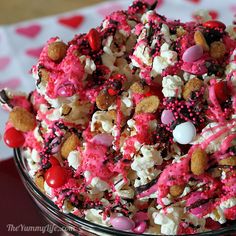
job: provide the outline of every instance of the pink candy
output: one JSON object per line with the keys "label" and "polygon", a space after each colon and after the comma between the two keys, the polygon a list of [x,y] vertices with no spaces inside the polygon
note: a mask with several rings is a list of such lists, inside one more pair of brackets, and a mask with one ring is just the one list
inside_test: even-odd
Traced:
{"label": "pink candy", "polygon": [[140,234],[144,233],[147,227],[147,223],[144,221],[140,222],[139,222],[133,230],[134,233]]}
{"label": "pink candy", "polygon": [[94,136],[91,140],[92,143],[106,146],[108,147],[111,146],[114,139],[112,135],[104,133],[102,134],[98,134]]}
{"label": "pink candy", "polygon": [[174,116],[172,112],[173,111],[167,110],[163,110],[161,117],[161,121],[162,123],[168,125],[166,124],[170,124],[173,120],[174,122]]}
{"label": "pink candy", "polygon": [[63,97],[69,97],[74,95],[76,91],[75,88],[73,84],[69,82],[69,83],[64,84],[60,85],[57,89],[57,95]]}
{"label": "pink candy", "polygon": [[142,211],[135,213],[135,214],[132,219],[133,219],[135,223],[143,221],[145,221],[149,220],[148,213],[147,212],[143,212]]}
{"label": "pink candy", "polygon": [[110,222],[113,227],[114,228],[118,230],[130,230],[134,229],[135,225],[134,221],[127,217],[123,216],[119,216],[112,218],[110,221]]}
{"label": "pink candy", "polygon": [[182,58],[184,62],[194,62],[201,58],[201,57],[203,54],[203,48],[199,45],[195,45],[185,50],[185,52],[183,54]]}

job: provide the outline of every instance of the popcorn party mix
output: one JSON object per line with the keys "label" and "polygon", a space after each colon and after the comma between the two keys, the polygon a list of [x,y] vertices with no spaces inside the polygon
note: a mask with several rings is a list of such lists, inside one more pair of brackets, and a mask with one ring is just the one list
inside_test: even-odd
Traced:
{"label": "popcorn party mix", "polygon": [[99,27],[92,29],[87,33],[77,35],[67,44],[56,37],[49,39],[40,56],[38,63],[31,70],[36,82],[36,88],[28,95],[12,92],[6,88],[0,92],[0,100],[3,107],[9,111],[9,116],[4,137],[6,144],[13,148],[20,148],[30,167],[30,174],[37,185],[63,212],[70,213],[95,223],[116,229],[137,233],[164,234],[190,234],[218,229],[231,224],[236,218],[236,43],[231,26],[227,27],[221,22],[212,20],[183,23],[177,20],[172,21],[154,11],[156,4],[150,5],[141,0],[137,0],[125,11],[114,12],[105,19]]}

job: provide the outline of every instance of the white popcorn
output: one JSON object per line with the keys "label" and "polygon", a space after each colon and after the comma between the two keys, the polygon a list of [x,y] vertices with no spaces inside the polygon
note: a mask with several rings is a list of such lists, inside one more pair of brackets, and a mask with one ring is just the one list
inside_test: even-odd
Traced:
{"label": "white popcorn", "polygon": [[44,182],[44,189],[47,195],[49,195],[51,198],[53,195],[53,189],[49,186],[47,184],[45,180]]}
{"label": "white popcorn", "polygon": [[133,103],[132,99],[131,94],[130,94],[127,92],[123,92],[121,98],[122,103],[121,104],[121,110],[123,115],[126,116],[130,116],[131,112],[133,108]]}
{"label": "white popcorn", "polygon": [[215,208],[211,213],[206,215],[205,217],[209,217],[213,219],[214,221],[218,221],[220,224],[224,224],[226,221],[225,215],[224,214],[224,210],[232,207],[236,205],[236,198],[234,197],[232,198],[230,198],[225,201],[221,202],[220,205]]}
{"label": "white popcorn", "polygon": [[31,155],[32,160],[36,163],[39,163],[40,161],[40,157],[38,152],[34,149],[33,148]]}
{"label": "white popcorn", "polygon": [[43,138],[41,136],[39,132],[39,127],[36,127],[33,132],[34,137],[35,137],[38,142],[43,142]]}
{"label": "white popcorn", "polygon": [[115,60],[116,62],[116,57],[115,57],[112,55],[105,53],[101,56],[102,60],[102,63],[110,69],[110,71],[113,71],[117,69],[115,65],[114,67]]}
{"label": "white popcorn", "polygon": [[145,170],[152,167],[156,164],[157,165],[161,165],[163,160],[162,159],[161,155],[160,157],[160,152],[156,150],[153,146],[144,145],[143,147],[142,145],[140,152],[141,155],[139,155],[135,156],[133,163],[131,164],[131,168],[136,171],[140,171]]}
{"label": "white popcorn", "polygon": [[161,31],[161,32],[163,35],[164,40],[168,43],[170,44],[171,42],[170,37],[170,33],[169,28],[166,24],[162,24]]}
{"label": "white popcorn", "polygon": [[177,60],[177,52],[170,50],[169,49],[169,44],[165,43],[161,46],[160,51],[160,56],[156,56],[153,61],[153,67],[151,73],[151,75],[155,77],[156,76],[159,74],[161,74],[163,70],[167,68],[170,65],[174,65]]}
{"label": "white popcorn", "polygon": [[103,217],[103,213],[102,215],[103,211],[101,210],[93,209],[89,209],[85,211],[85,219],[94,223],[101,225],[110,226],[110,222],[109,224],[110,219],[108,216],[104,221]]}
{"label": "white popcorn", "polygon": [[183,215],[183,209],[179,207],[168,207],[167,210],[167,214],[162,210],[153,213],[152,215],[155,224],[161,225],[161,233],[164,234],[169,235],[173,235],[177,234],[178,226],[181,219]]}
{"label": "white popcorn", "polygon": [[180,98],[182,93],[182,88],[184,84],[182,80],[179,76],[175,75],[173,76],[169,75],[165,77],[164,77],[162,81],[162,85],[163,87],[162,91],[165,97],[176,97]]}
{"label": "white popcorn", "polygon": [[79,151],[71,151],[68,156],[67,161],[68,159],[68,165],[74,168],[75,170],[80,166],[81,162],[81,157]]}
{"label": "white popcorn", "polygon": [[109,185],[104,181],[102,180],[98,177],[94,177],[91,182],[91,185],[93,189],[92,190],[93,193],[97,192],[95,193],[103,192],[109,189]]}
{"label": "white popcorn", "polygon": [[46,118],[51,121],[55,121],[60,119],[61,118],[61,114],[60,109],[54,109],[52,110],[51,111],[51,112],[47,114]]}
{"label": "white popcorn", "polygon": [[155,146],[154,146],[145,145],[141,147],[139,154],[135,155],[133,161],[131,165],[131,169],[135,170],[137,173],[138,178],[136,179],[135,180],[134,186],[137,187],[146,184],[152,180],[157,177],[158,174],[160,174],[160,170],[155,169],[153,165],[161,165],[163,160],[161,156],[160,157],[160,152],[155,149]]}
{"label": "white popcorn", "polygon": [[131,58],[132,62],[133,65],[137,67],[142,67],[144,65],[151,66],[152,62],[152,57],[151,59],[150,51],[151,51],[149,47],[147,47],[146,43],[143,39],[143,41],[139,41],[138,44],[135,49]]}
{"label": "white popcorn", "polygon": [[130,187],[126,189],[122,189],[116,192],[119,197],[127,199],[133,199],[134,197],[134,190]]}
{"label": "white popcorn", "polygon": [[114,125],[113,122],[113,118],[105,111],[98,111],[94,113],[92,117],[91,128],[91,132],[96,131],[96,125],[97,123],[101,124],[103,130],[108,133],[111,133]]}
{"label": "white popcorn", "polygon": [[85,73],[90,74],[91,74],[96,70],[96,66],[94,62],[90,57],[83,55],[79,57],[80,61],[85,64],[84,67]]}
{"label": "white popcorn", "polygon": [[[217,122],[210,123],[203,129],[201,134],[197,136],[196,140],[192,143],[195,144],[201,144],[205,142],[205,140],[209,140],[212,136],[214,136],[218,133],[219,135],[209,142],[205,149],[207,153],[213,153],[218,151],[219,149],[220,151],[221,146],[224,141],[228,136],[236,131],[236,121],[233,121],[232,124],[228,123],[224,124],[216,123]],[[225,130],[225,132],[221,133],[221,132]]]}

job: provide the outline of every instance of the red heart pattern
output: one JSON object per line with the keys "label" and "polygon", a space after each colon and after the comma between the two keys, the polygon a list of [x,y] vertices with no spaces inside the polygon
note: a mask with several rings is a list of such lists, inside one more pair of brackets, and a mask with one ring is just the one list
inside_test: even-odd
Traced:
{"label": "red heart pattern", "polygon": [[106,16],[114,11],[120,10],[122,9],[122,5],[118,3],[114,3],[107,5],[100,8],[99,7],[97,11],[101,16],[105,17],[103,16]]}
{"label": "red heart pattern", "polygon": [[11,58],[7,56],[3,57],[1,57],[0,60],[0,70],[2,70],[6,69],[9,64],[10,64]]}
{"label": "red heart pattern", "polygon": [[234,5],[229,6],[229,8],[231,11],[232,12],[235,14],[236,14],[236,4]]}
{"label": "red heart pattern", "polygon": [[39,57],[41,52],[43,48],[41,45],[40,47],[34,48],[30,48],[26,50],[26,54],[31,57],[38,58]]}
{"label": "red heart pattern", "polygon": [[186,0],[195,4],[198,4],[202,1],[200,0]]}
{"label": "red heart pattern", "polygon": [[73,15],[75,16],[63,17],[58,19],[58,22],[63,25],[70,28],[75,29],[76,29],[82,24],[84,20],[84,16],[80,15]]}
{"label": "red heart pattern", "polygon": [[22,35],[29,38],[35,38],[40,32],[42,28],[41,26],[37,24],[32,24],[34,25],[28,25],[30,26],[16,28],[16,33],[20,35]]}

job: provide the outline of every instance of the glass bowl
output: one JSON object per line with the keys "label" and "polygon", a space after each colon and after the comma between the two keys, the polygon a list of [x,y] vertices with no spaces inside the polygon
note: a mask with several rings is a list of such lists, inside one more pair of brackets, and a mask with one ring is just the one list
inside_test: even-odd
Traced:
{"label": "glass bowl", "polygon": [[[112,228],[102,226],[88,221],[84,219],[78,217],[72,214],[66,214],[60,211],[58,207],[45,195],[40,191],[30,176],[28,170],[26,158],[22,157],[20,149],[14,149],[14,160],[20,176],[27,190],[34,201],[38,207],[40,211],[47,221],[54,224],[58,227],[63,231],[66,231],[69,235],[90,236],[96,235],[103,236],[130,236],[138,234],[122,231],[116,230]],[[220,229],[197,234],[193,235],[199,235],[199,236],[211,235],[218,236],[216,235],[232,236],[236,236],[236,224]],[[144,234],[147,236],[155,236],[150,234]]]}

